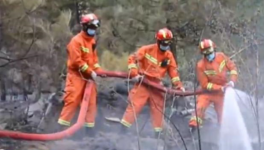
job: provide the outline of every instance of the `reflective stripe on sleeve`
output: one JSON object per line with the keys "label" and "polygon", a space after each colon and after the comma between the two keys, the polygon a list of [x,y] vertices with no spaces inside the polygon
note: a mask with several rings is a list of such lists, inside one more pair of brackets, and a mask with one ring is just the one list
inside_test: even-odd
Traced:
{"label": "reflective stripe on sleeve", "polygon": [[236,70],[231,70],[230,73],[232,75],[237,75],[238,74]]}
{"label": "reflective stripe on sleeve", "polygon": [[99,68],[101,66],[97,63],[95,64],[94,65],[95,68]]}
{"label": "reflective stripe on sleeve", "polygon": [[85,64],[80,68],[82,72],[84,72],[90,67],[86,64]]}
{"label": "reflective stripe on sleeve", "polygon": [[128,69],[135,68],[137,68],[136,64],[130,64],[129,66],[128,64]]}
{"label": "reflective stripe on sleeve", "polygon": [[146,58],[153,63],[157,65],[158,63],[157,59],[148,54],[145,54],[145,58]]}
{"label": "reflective stripe on sleeve", "polygon": [[226,64],[226,60],[223,60],[220,64],[219,68],[219,72],[223,72],[222,71]]}
{"label": "reflective stripe on sleeve", "polygon": [[207,85],[207,89],[210,90],[213,88],[213,83],[208,83]]}
{"label": "reflective stripe on sleeve", "polygon": [[172,80],[173,83],[181,80],[180,79],[179,77],[178,77],[173,77]]}

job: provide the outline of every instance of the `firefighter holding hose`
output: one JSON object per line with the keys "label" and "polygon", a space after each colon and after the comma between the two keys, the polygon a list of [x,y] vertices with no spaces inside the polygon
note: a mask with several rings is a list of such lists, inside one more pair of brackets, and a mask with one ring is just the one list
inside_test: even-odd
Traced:
{"label": "firefighter holding hose", "polygon": [[[205,112],[209,105],[212,103],[214,104],[214,108],[217,114],[218,123],[221,123],[224,97],[224,92],[227,87],[234,87],[234,85],[237,80],[238,75],[236,66],[234,62],[230,60],[230,58],[221,52],[215,52],[216,45],[212,40],[208,39],[204,39],[204,40],[200,42],[199,48],[201,53],[204,57],[197,63],[197,75],[198,81],[202,89],[215,92],[210,92],[205,94],[199,95],[197,99],[197,119],[194,112],[193,116],[189,122],[190,130],[193,131],[198,128],[198,124],[202,125],[203,120]],[[227,75],[228,71],[231,74],[229,79]]]}
{"label": "firefighter holding hose", "polygon": [[[71,125],[71,121],[76,111],[82,100],[86,84],[86,79],[90,79],[95,80],[97,76],[97,71],[101,70],[98,60],[96,48],[96,43],[95,38],[96,32],[99,26],[100,26],[100,22],[98,18],[95,14],[89,13],[91,14],[84,14],[81,18],[82,31],[72,38],[67,47],[68,58],[67,63],[67,75],[65,89],[64,102],[64,106],[60,115],[58,122],[62,126],[66,127]],[[93,128],[95,124],[96,108],[96,99],[97,93],[96,86],[93,86],[90,97],[88,109],[85,122],[86,132],[90,137],[95,135]]]}
{"label": "firefighter holding hose", "polygon": [[161,84],[161,80],[165,75],[167,71],[175,88],[182,91],[185,91],[180,79],[177,69],[177,65],[172,53],[170,50],[170,45],[173,38],[173,34],[168,28],[164,28],[157,31],[155,38],[156,38],[156,43],[154,44],[144,46],[140,48],[133,54],[128,58],[128,66],[130,77],[135,79],[137,82],[133,88],[129,93],[129,99],[130,101],[128,105],[121,121],[121,132],[125,132],[131,126],[135,120],[137,115],[142,109],[147,102],[149,102],[152,119],[152,122],[156,137],[162,130],[163,115],[164,103],[164,95],[158,90],[142,84],[140,82],[143,77],[151,81],[156,83]]}

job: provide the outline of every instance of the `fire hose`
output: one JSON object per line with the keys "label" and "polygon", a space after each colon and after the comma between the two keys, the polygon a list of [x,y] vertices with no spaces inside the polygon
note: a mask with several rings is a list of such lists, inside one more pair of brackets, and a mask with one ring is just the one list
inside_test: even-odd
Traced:
{"label": "fire hose", "polygon": [[[46,141],[59,140],[67,137],[72,135],[82,127],[85,121],[85,115],[87,111],[88,107],[88,103],[90,98],[90,94],[93,84],[90,83],[94,81],[88,81],[85,90],[84,95],[81,106],[80,111],[77,122],[72,126],[63,131],[54,133],[46,134],[25,133],[17,131],[4,130],[0,130],[0,137],[6,137],[14,139],[28,140],[41,141]],[[186,96],[197,95],[202,93],[205,91],[199,90],[193,92],[189,91],[184,92],[177,90],[170,89],[166,88],[159,84],[150,81],[144,78],[142,82],[144,84],[150,86],[159,90],[162,92],[166,92],[170,94],[173,94],[181,96]],[[97,73],[98,76],[114,77],[119,78],[127,78],[129,74],[122,72],[102,71]]]}
{"label": "fire hose", "polygon": [[[161,85],[148,80],[149,79],[144,78],[142,82],[144,84],[159,90],[159,91],[163,92],[167,92],[169,94],[174,94],[180,96],[187,96],[198,95],[203,93],[206,91],[201,90],[193,91],[195,92],[189,91],[187,91],[183,92],[179,90],[170,89],[166,88],[165,87]],[[128,78],[128,74],[123,72],[119,72],[105,71],[101,71],[96,74],[99,76],[115,77],[122,78]]]}
{"label": "fire hose", "polygon": [[84,96],[82,102],[80,111],[77,122],[72,126],[65,130],[60,132],[48,134],[40,134],[26,133],[11,131],[4,130],[0,130],[0,137],[6,137],[16,139],[30,140],[43,141],[57,140],[69,136],[73,134],[81,128],[85,122],[85,115],[87,111],[88,108],[88,104],[90,97],[91,90],[94,85],[90,83],[92,81],[88,81],[88,82],[85,89]]}

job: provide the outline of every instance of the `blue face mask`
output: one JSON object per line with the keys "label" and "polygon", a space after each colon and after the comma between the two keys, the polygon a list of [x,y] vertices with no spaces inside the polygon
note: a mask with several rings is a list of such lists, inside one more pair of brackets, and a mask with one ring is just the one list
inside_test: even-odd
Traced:
{"label": "blue face mask", "polygon": [[95,29],[87,29],[87,34],[93,36],[95,35],[96,31]]}
{"label": "blue face mask", "polygon": [[166,46],[160,45],[159,48],[160,46],[160,50],[165,51],[169,50],[170,48],[169,44],[168,46]]}
{"label": "blue face mask", "polygon": [[207,60],[211,62],[212,61],[213,61],[215,57],[215,53],[210,53],[212,54],[206,55]]}

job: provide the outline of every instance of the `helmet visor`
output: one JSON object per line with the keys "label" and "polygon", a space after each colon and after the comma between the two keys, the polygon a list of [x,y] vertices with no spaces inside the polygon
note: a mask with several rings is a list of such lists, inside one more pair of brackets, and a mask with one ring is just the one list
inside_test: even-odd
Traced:
{"label": "helmet visor", "polygon": [[158,42],[162,45],[166,46],[171,44],[172,42],[172,40],[161,40]]}
{"label": "helmet visor", "polygon": [[202,54],[206,55],[210,54],[214,52],[214,48],[212,47],[208,47],[210,48],[206,48],[202,50]]}
{"label": "helmet visor", "polygon": [[100,21],[98,20],[93,20],[88,23],[87,24],[88,28],[96,29],[96,28],[100,27]]}

